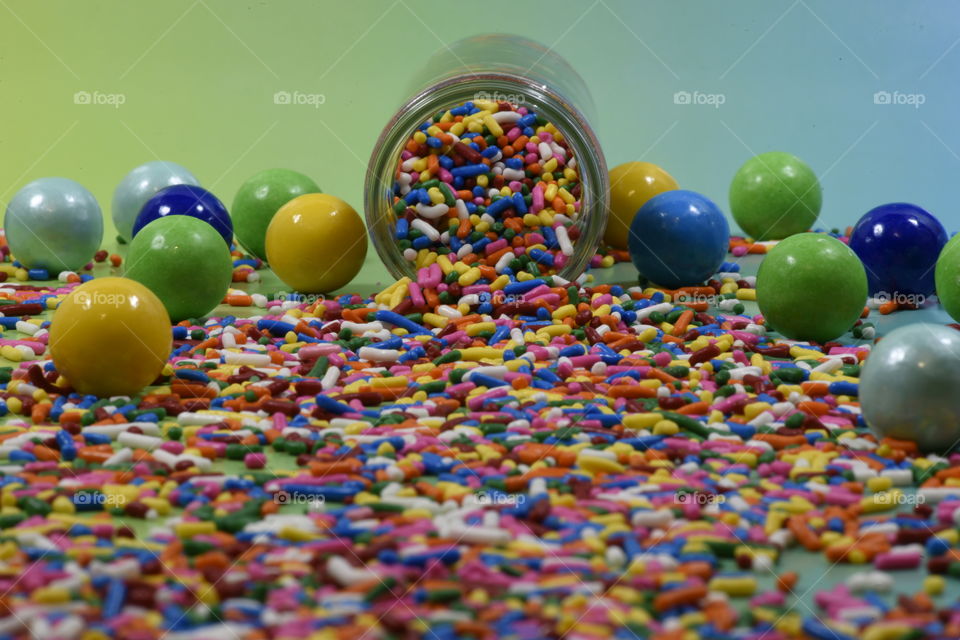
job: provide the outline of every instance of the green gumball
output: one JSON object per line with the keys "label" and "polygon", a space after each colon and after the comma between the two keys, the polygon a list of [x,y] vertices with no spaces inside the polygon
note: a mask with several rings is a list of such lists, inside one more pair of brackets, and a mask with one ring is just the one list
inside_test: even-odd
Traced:
{"label": "green gumball", "polygon": [[745,163],[738,171],[731,182],[729,194],[731,212],[735,220],[744,232],[756,240],[776,240],[807,231],[814,225],[820,212],[822,203],[822,192],[818,179],[810,167],[797,157],[785,152],[768,152],[756,156]]}
{"label": "green gumball", "polygon": [[229,250],[217,230],[208,223],[190,216],[165,216],[146,225],[132,240],[125,263],[125,277],[139,282],[155,293],[165,306],[173,322],[202,317],[220,304],[232,280],[233,263]]}
{"label": "green gumball", "polygon": [[247,251],[262,260],[266,261],[265,239],[266,231],[275,213],[285,204],[295,198],[308,193],[321,193],[320,187],[309,177],[295,171],[284,169],[268,169],[255,174],[243,184],[235,196],[231,210],[231,216],[234,226],[235,236]]}
{"label": "green gumball", "polygon": [[941,251],[935,267],[935,280],[936,292],[940,302],[949,315],[955,320],[960,321],[960,235],[955,235],[947,243]]}
{"label": "green gumball", "polygon": [[759,307],[769,326],[789,339],[822,342],[837,338],[850,329],[861,315],[868,295],[866,272],[860,260],[847,245],[828,235],[813,233],[802,233],[787,238],[770,250],[761,264],[757,275],[756,292]]}

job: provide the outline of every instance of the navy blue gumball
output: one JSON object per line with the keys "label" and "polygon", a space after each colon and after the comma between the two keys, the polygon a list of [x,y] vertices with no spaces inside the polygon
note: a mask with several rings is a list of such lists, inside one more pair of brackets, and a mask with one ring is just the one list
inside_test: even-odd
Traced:
{"label": "navy blue gumball", "polygon": [[932,215],[918,206],[907,203],[892,203],[879,206],[866,213],[857,223],[850,236],[849,245],[863,263],[867,274],[869,293],[905,296],[930,296],[935,291],[935,267],[939,254],[949,238],[942,224]]}
{"label": "navy blue gumball", "polygon": [[162,189],[150,198],[143,206],[133,226],[132,236],[134,236],[144,227],[155,220],[170,215],[188,215],[207,222],[222,236],[229,247],[233,240],[233,225],[227,209],[219,199],[210,192],[199,186],[180,184]]}

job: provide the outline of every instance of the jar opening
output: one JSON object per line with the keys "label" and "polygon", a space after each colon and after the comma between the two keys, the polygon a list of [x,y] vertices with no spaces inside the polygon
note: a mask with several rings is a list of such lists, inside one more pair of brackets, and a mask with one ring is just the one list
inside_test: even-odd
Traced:
{"label": "jar opening", "polygon": [[[607,209],[607,170],[597,140],[580,113],[562,97],[527,79],[500,74],[475,74],[446,80],[414,96],[393,118],[382,133],[372,156],[366,184],[365,211],[370,235],[381,257],[394,277],[415,277],[427,247],[441,256],[447,246],[451,257],[477,256],[469,245],[479,242],[483,260],[504,248],[502,240],[514,251],[516,263],[501,254],[499,265],[512,270],[530,264],[535,274],[550,272],[570,280],[582,273],[595,253],[604,228]],[[472,152],[485,153],[490,172],[480,181],[467,174],[480,164]],[[508,238],[492,237],[546,209],[539,226],[532,218]],[[424,154],[427,145],[441,145],[428,171]],[[521,256],[516,235],[532,230]],[[451,125],[451,121],[472,120],[470,127]],[[453,146],[462,135],[467,142],[453,151]],[[542,171],[547,162],[553,171]],[[546,208],[541,201],[550,194]],[[476,193],[465,193],[464,185]],[[519,139],[526,144],[512,146]]]}

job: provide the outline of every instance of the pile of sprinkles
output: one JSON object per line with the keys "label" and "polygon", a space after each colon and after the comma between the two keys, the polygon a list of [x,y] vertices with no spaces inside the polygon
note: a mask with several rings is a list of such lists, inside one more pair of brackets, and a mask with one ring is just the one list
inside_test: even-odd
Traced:
{"label": "pile of sprinkles", "polygon": [[[472,161],[463,151],[412,178],[402,214],[411,232],[428,207],[468,208],[466,243],[475,262],[453,261],[419,238],[406,238],[417,253],[418,277],[401,279],[372,297],[348,295],[305,303],[231,291],[238,307],[251,305],[252,317],[227,316],[173,326],[174,350],[160,379],[139,397],[100,399],[73,394],[47,358],[48,313],[86,274],[49,286],[25,284],[8,263],[0,271],[17,277],[0,285],[0,353],[17,366],[0,369],[0,469],[0,638],[167,639],[410,638],[868,638],[955,637],[960,635],[956,582],[960,577],[960,456],[922,455],[911,442],[879,440],[864,427],[857,402],[858,372],[871,347],[874,327],[862,320],[849,341],[820,344],[795,343],[768,335],[761,316],[744,315],[755,281],[730,263],[704,286],[673,291],[565,280],[539,269],[564,254],[545,241],[571,211],[527,224],[518,202],[548,187],[473,182],[499,191],[460,198],[468,183],[443,176]],[[523,219],[509,265],[482,246],[482,226]],[[480,152],[506,145],[488,142],[492,124],[518,123],[531,114],[502,110],[466,126]],[[844,569],[845,580],[816,582],[784,567],[787,555]],[[924,571],[923,590],[906,594],[897,588],[897,571]],[[487,222],[491,206],[509,197],[516,210]],[[257,265],[238,262],[235,282],[250,281]],[[428,128],[406,161],[434,136],[445,150],[450,143]]]}
{"label": "pile of sprinkles", "polygon": [[[559,272],[573,254],[580,232],[581,187],[576,159],[560,130],[528,107],[507,102],[477,99],[439,113],[419,127],[408,140],[400,156],[393,188],[396,239],[406,259],[419,269],[444,261],[463,264],[498,275],[525,271],[535,276]],[[601,266],[612,266],[614,257],[603,257]]]}

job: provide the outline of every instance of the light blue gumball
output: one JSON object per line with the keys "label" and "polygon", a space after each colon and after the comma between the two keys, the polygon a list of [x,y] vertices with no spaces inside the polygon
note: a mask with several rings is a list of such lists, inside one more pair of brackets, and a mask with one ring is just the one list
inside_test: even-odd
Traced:
{"label": "light blue gumball", "polygon": [[173,162],[161,161],[153,161],[137,167],[125,176],[114,191],[111,213],[116,228],[120,236],[127,242],[131,240],[133,226],[144,204],[158,191],[169,186],[181,184],[199,186],[199,182],[189,170]]}
{"label": "light blue gumball", "polygon": [[864,365],[859,384],[859,398],[863,416],[869,427],[879,436],[916,442],[921,451],[942,454],[960,442],[960,330],[941,325],[918,323],[897,328],[881,339],[871,352]]}
{"label": "light blue gumball", "polygon": [[5,214],[4,227],[9,248],[14,257],[28,268],[44,268],[54,277],[61,271],[79,269],[89,262],[100,247],[103,235],[103,217],[100,207],[92,193],[75,181],[58,177],[47,177],[31,182],[16,193],[9,203]]}

